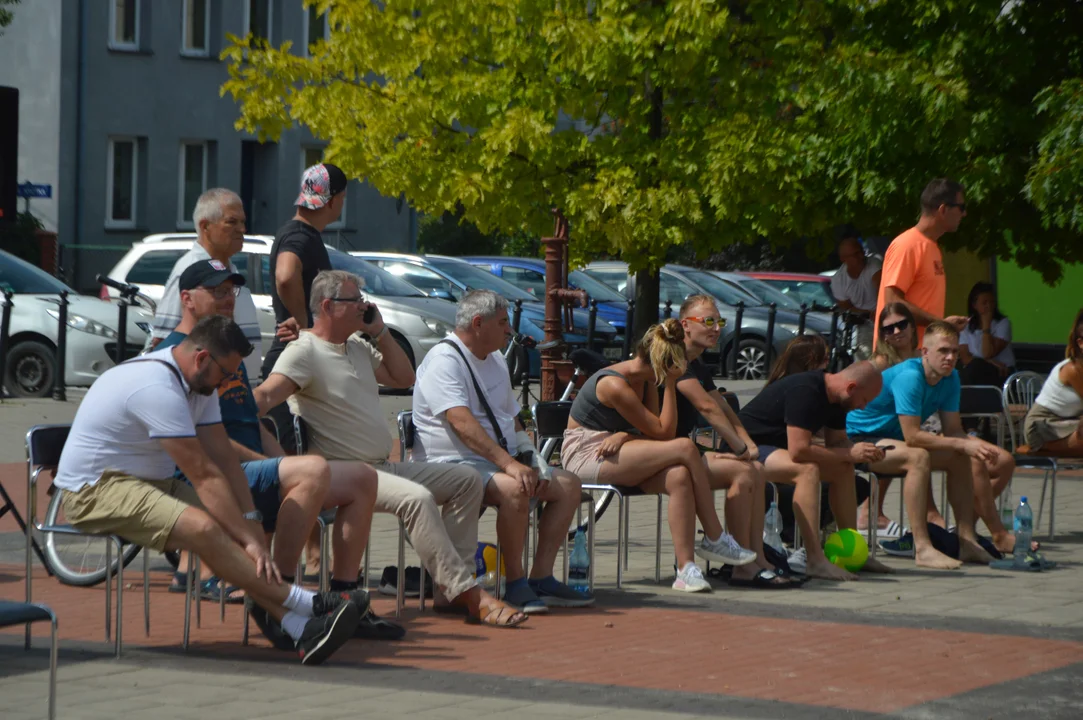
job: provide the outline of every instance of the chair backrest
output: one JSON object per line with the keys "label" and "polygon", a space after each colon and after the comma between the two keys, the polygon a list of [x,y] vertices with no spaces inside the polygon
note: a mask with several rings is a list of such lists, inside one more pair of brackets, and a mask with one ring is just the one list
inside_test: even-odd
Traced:
{"label": "chair backrest", "polygon": [[306,454],[308,442],[308,429],[307,424],[300,415],[292,415],[295,439],[295,447],[297,455],[301,455]]}
{"label": "chair backrest", "polygon": [[416,430],[413,422],[412,411],[401,411],[398,415],[397,419],[400,447],[400,461],[405,462],[414,445]]}
{"label": "chair backrest", "polygon": [[38,425],[31,428],[26,435],[26,445],[28,468],[28,473],[32,474],[36,471],[44,469],[55,470],[59,463],[63,448],[71,429],[71,425]]}
{"label": "chair backrest", "polygon": [[1033,405],[1044,384],[1046,377],[1033,371],[1019,371],[1008,377],[1002,388],[1002,401],[1007,420],[1013,453],[1021,441],[1023,425],[1026,413]]}
{"label": "chair backrest", "polygon": [[263,427],[278,441],[280,441],[280,435],[276,421],[271,416],[265,416],[259,419]]}
{"label": "chair backrest", "polygon": [[960,401],[960,415],[972,417],[987,417],[1002,416],[1004,411],[1004,402],[1002,389],[995,386],[980,385],[962,386]]}
{"label": "chair backrest", "polygon": [[544,440],[552,438],[562,438],[568,424],[572,401],[542,401],[534,404],[531,409],[536,435],[536,442],[540,444]]}

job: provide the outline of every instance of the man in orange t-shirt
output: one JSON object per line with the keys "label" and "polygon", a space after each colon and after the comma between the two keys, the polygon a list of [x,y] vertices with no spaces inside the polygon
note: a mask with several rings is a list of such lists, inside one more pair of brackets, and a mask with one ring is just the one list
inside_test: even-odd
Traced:
{"label": "man in orange t-shirt", "polygon": [[921,345],[925,326],[942,318],[961,330],[967,322],[967,318],[958,316],[944,318],[946,289],[946,279],[941,252],[937,242],[943,234],[957,230],[962,218],[967,214],[963,187],[960,183],[946,179],[937,179],[930,182],[921,195],[921,216],[916,226],[904,232],[894,239],[885,254],[877,302],[875,332],[878,339],[880,331],[878,319],[885,305],[894,302],[901,302],[909,308],[917,323],[917,342]]}

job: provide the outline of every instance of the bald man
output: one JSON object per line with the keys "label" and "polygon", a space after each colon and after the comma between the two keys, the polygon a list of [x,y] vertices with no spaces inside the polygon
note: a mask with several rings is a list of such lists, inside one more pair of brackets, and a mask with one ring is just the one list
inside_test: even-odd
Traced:
{"label": "bald man", "polygon": [[866,256],[862,243],[855,235],[841,239],[837,249],[842,265],[831,278],[831,289],[840,310],[849,312],[857,321],[855,329],[855,357],[864,360],[871,358],[873,337],[873,324],[881,276],[881,264],[876,258]]}
{"label": "bald man", "polygon": [[[852,443],[846,435],[846,412],[863,407],[880,393],[882,382],[881,372],[869,362],[858,362],[839,373],[831,374],[820,370],[790,375],[768,385],[739,414],[746,431],[759,448],[759,460],[764,463],[768,481],[794,486],[794,515],[807,549],[806,575],[833,580],[852,580],[858,577],[828,562],[819,541],[819,505],[821,483],[829,484],[829,502],[839,529],[856,528],[857,508],[854,466],[859,463],[878,462],[884,459],[884,451],[871,442]],[[889,568],[870,558],[864,569],[871,572],[890,572]],[[813,435],[824,430],[825,444],[820,446],[812,442]]]}

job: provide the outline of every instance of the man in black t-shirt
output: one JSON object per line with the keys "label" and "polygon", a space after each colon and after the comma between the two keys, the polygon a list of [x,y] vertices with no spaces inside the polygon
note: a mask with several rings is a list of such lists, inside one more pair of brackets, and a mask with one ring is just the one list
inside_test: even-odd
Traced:
{"label": "man in black t-shirt", "polygon": [[[807,575],[837,580],[856,579],[854,575],[828,562],[819,541],[819,514],[820,482],[829,484],[830,505],[839,528],[856,528],[856,496],[854,464],[882,461],[885,451],[870,443],[851,444],[845,432],[845,414],[850,410],[862,408],[879,394],[882,384],[881,373],[870,362],[858,362],[835,374],[813,371],[787,376],[765,387],[739,414],[752,440],[758,444],[760,459],[766,468],[768,481],[793,485],[795,518],[807,548]],[[864,567],[867,571],[889,572],[888,568],[871,558]],[[824,429],[825,445],[821,446],[812,443],[812,435]]]}
{"label": "man in black t-shirt", "polygon": [[[347,179],[342,169],[328,163],[322,163],[309,168],[303,174],[300,193],[295,203],[296,209],[294,217],[281,227],[276,235],[270,254],[271,296],[276,322],[281,324],[293,317],[298,330],[311,327],[311,313],[309,306],[312,282],[320,271],[332,269],[328,253],[322,239],[322,231],[341,216],[346,195]],[[276,338],[264,359],[263,376],[268,378],[285,344]]]}
{"label": "man in black t-shirt", "polygon": [[779,576],[776,569],[765,557],[763,547],[765,482],[763,465],[757,461],[758,450],[733,410],[714,383],[713,374],[701,357],[704,351],[717,346],[723,322],[714,299],[704,295],[694,295],[685,300],[678,313],[684,330],[684,344],[688,370],[677,382],[677,437],[687,437],[697,426],[701,417],[709,423],[726,447],[720,452],[703,452],[712,490],[727,490],[725,508],[726,526],[738,544],[755,552],[757,561],[733,569],[730,584],[737,586],[764,587],[799,587],[787,578]]}

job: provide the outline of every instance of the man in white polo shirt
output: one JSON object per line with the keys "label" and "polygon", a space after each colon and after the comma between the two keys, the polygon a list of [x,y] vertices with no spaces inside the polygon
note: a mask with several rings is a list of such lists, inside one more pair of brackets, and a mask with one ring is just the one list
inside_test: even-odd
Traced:
{"label": "man in white polo shirt", "polygon": [[[152,550],[188,550],[203,558],[228,583],[241,588],[278,620],[296,644],[303,664],[319,664],[351,637],[368,602],[366,595],[317,594],[297,586],[283,585],[264,538],[260,512],[255,510],[244,474],[222,424],[216,389],[235,375],[252,348],[238,325],[218,315],[201,320],[182,343],[108,369],[92,386],[77,411],[53,484],[63,491],[64,515],[76,529],[95,534],[114,534]],[[173,476],[178,466],[192,485]]]}
{"label": "man in white polo shirt", "polygon": [[[460,611],[475,621],[498,627],[512,627],[526,621],[526,616],[480,589],[474,574],[479,510],[484,490],[477,470],[454,464],[388,462],[393,442],[379,399],[378,385],[407,389],[415,382],[412,364],[388,330],[376,305],[366,301],[360,290],[364,281],[349,272],[332,270],[320,272],[313,281],[309,301],[314,323],[284,349],[268,378],[253,391],[261,413],[288,400],[291,411],[307,421],[310,450],[330,460],[359,460],[376,468],[378,477],[375,511],[394,514],[402,520],[422,561],[445,596],[434,598],[435,610]],[[357,333],[366,333],[372,340],[361,339]]]}

